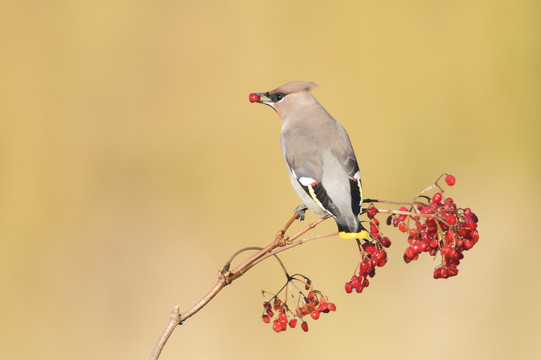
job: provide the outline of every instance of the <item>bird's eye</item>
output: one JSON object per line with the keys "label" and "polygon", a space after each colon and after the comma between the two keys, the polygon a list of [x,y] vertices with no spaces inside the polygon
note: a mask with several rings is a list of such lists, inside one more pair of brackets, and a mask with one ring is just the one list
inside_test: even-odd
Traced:
{"label": "bird's eye", "polygon": [[272,97],[273,102],[275,102],[275,103],[280,101],[287,95],[282,93],[276,93],[278,94],[274,94]]}

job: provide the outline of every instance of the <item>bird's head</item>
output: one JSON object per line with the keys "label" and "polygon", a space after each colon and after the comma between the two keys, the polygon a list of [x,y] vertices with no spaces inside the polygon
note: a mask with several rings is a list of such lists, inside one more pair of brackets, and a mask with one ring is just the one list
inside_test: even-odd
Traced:
{"label": "bird's head", "polygon": [[259,103],[267,105],[271,107],[282,117],[292,111],[304,101],[313,99],[309,91],[318,86],[315,83],[307,81],[293,81],[282,85],[275,89],[262,93],[252,93],[248,96],[251,103]]}

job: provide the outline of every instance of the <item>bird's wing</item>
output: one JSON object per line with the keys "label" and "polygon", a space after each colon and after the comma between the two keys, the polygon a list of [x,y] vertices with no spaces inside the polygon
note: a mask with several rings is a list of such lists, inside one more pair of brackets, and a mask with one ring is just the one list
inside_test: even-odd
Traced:
{"label": "bird's wing", "polygon": [[[325,211],[336,217],[340,216],[340,212],[329,196],[321,181],[323,177],[323,159],[321,151],[316,144],[318,144],[306,138],[306,133],[302,134],[296,134],[291,131],[282,132],[281,144],[285,160],[290,172],[300,185],[305,192],[312,198],[317,205]],[[298,141],[302,138],[306,141]]]}
{"label": "bird's wing", "polygon": [[348,135],[346,131],[340,123],[336,122],[335,131],[332,137],[335,139],[330,147],[333,155],[338,161],[341,164],[344,171],[347,175],[350,183],[351,201],[352,210],[354,214],[359,215],[361,212],[362,196],[362,186],[359,168],[355,154]]}

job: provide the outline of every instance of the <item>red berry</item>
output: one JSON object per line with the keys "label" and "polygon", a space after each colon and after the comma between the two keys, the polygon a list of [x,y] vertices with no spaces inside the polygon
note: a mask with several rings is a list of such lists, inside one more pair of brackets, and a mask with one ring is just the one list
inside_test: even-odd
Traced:
{"label": "red berry", "polygon": [[320,315],[320,311],[315,309],[311,311],[310,314],[313,319],[316,320],[318,319]]}
{"label": "red berry", "polygon": [[456,181],[454,176],[449,174],[445,178],[445,183],[446,181],[447,185],[452,186],[455,184],[455,180]]}
{"label": "red berry", "polygon": [[405,252],[405,256],[410,259],[412,259],[415,255],[415,253],[412,247],[408,247]]}
{"label": "red berry", "polygon": [[368,287],[370,282],[369,282],[368,278],[365,278],[363,281],[362,285],[364,286],[362,287],[366,287],[364,288]]}
{"label": "red berry", "polygon": [[266,323],[270,323],[270,317],[267,315],[263,315],[262,318],[262,320]]}
{"label": "red berry", "polygon": [[386,258],[387,255],[385,251],[383,250],[379,250],[374,254],[377,261],[378,262]]}
{"label": "red berry", "polygon": [[434,271],[434,277],[435,279],[442,278],[446,278],[447,276],[447,272],[445,268],[443,267],[436,267]]}
{"label": "red berry", "polygon": [[321,302],[318,307],[319,311],[323,312],[328,311],[329,308],[329,304],[325,302]]}
{"label": "red berry", "polygon": [[434,194],[432,198],[432,202],[435,203],[439,203],[442,199],[442,195],[439,191],[438,193]]}
{"label": "red berry", "polygon": [[412,259],[405,254],[404,253],[403,258],[406,264],[409,264],[407,263],[411,262]]}
{"label": "red berry", "polygon": [[308,326],[307,322],[303,321],[301,325],[302,330],[306,332],[308,332]]}
{"label": "red berry", "polygon": [[398,225],[399,230],[402,232],[406,232],[407,228],[407,226],[404,222],[400,222]]}
{"label": "red berry", "polygon": [[457,230],[459,235],[463,237],[467,236],[468,232],[468,230],[464,228],[458,228],[458,230]]}
{"label": "red berry", "polygon": [[[367,261],[363,260],[360,265],[360,272],[363,274],[368,272],[369,271],[368,266],[369,266]],[[353,282],[353,279],[352,280]]]}
{"label": "red berry", "polygon": [[348,292],[348,294],[352,292],[353,288],[351,283],[349,282],[345,284],[345,290],[347,294]]}
{"label": "red berry", "polygon": [[282,323],[280,321],[276,320],[273,323],[273,330],[278,333],[278,332],[282,331]]}
{"label": "red berry", "polygon": [[260,101],[260,97],[259,95],[255,93],[251,93],[249,96],[249,101],[252,103]]}
{"label": "red berry", "polygon": [[291,328],[295,328],[297,323],[297,319],[292,319],[289,321],[289,325]]}

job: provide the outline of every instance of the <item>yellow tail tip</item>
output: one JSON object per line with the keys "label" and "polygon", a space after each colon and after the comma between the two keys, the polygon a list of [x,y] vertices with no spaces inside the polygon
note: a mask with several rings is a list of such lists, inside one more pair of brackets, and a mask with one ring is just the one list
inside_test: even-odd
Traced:
{"label": "yellow tail tip", "polygon": [[367,238],[369,235],[367,231],[365,230],[361,230],[360,232],[356,233],[351,233],[345,232],[343,231],[339,232],[339,236],[344,239],[362,239],[360,240]]}

